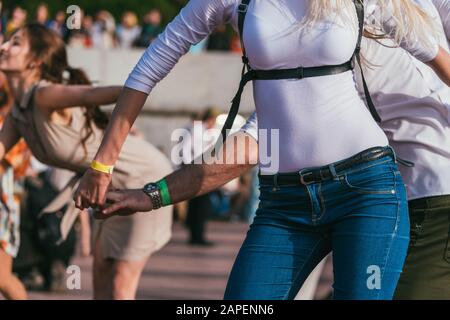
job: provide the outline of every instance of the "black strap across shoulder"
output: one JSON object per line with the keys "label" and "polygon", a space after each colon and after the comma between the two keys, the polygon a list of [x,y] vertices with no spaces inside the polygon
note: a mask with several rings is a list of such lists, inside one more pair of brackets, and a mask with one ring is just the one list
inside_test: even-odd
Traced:
{"label": "black strap across shoulder", "polygon": [[[238,26],[243,54],[242,58],[244,65],[242,71],[242,76],[238,90],[234,98],[227,118],[221,132],[222,139],[219,138],[218,144],[224,143],[226,139],[228,130],[231,129],[238,112],[242,94],[245,86],[249,81],[256,80],[300,79],[337,74],[345,72],[354,69],[354,60],[361,66],[361,62],[360,51],[364,25],[364,7],[363,0],[353,0],[357,13],[359,25],[359,32],[357,44],[354,54],[350,60],[340,65],[332,65],[313,67],[301,67],[290,69],[264,70],[254,70],[250,67],[244,44],[243,37],[244,25],[245,19],[251,0],[242,0],[238,8]],[[370,95],[364,76],[362,74],[363,85],[366,98],[369,109],[372,115],[377,122],[382,122],[376,110]]]}

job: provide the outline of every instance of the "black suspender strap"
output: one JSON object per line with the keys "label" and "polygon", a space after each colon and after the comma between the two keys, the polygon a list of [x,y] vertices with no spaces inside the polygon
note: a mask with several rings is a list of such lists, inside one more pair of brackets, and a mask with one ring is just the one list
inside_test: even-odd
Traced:
{"label": "black suspender strap", "polygon": [[348,61],[340,65],[326,66],[311,67],[305,68],[302,67],[290,69],[270,70],[251,70],[248,72],[253,80],[270,80],[293,79],[301,79],[326,75],[330,75],[342,73],[350,70],[354,67],[352,61]]}
{"label": "black suspender strap", "polygon": [[[342,73],[353,69],[354,64],[352,59],[356,59],[361,68],[360,51],[364,25],[364,5],[362,0],[353,0],[357,11],[359,26],[359,32],[357,45],[353,56],[351,60],[340,65],[334,65],[304,68],[302,67],[291,69],[269,70],[254,70],[250,67],[244,44],[243,37],[245,18],[251,0],[242,0],[238,8],[238,27],[241,43],[243,55],[242,60],[244,64],[242,71],[242,76],[238,90],[232,101],[232,105],[227,118],[221,132],[221,136],[216,145],[216,150],[225,142],[227,135],[227,131],[231,129],[238,112],[242,94],[245,86],[249,81],[256,80],[270,80],[293,79],[302,79],[310,77],[315,77]],[[382,121],[377,113],[369,92],[364,76],[362,75],[364,90],[369,109],[372,115],[377,122]]]}
{"label": "black suspender strap", "polygon": [[358,17],[359,25],[359,31],[358,40],[356,48],[354,55],[357,62],[360,68],[364,92],[367,104],[370,112],[371,112],[372,116],[377,122],[381,122],[381,119],[376,109],[371,97],[364,75],[362,67],[360,51],[361,51],[361,45],[363,34],[365,17],[363,0],[353,0],[355,5]]}
{"label": "black suspender strap", "polygon": [[252,80],[252,74],[248,73],[249,72],[245,73],[246,69],[250,71],[249,61],[247,57],[243,39],[245,17],[248,10],[249,4],[251,0],[242,0],[238,8],[238,28],[243,56],[242,55],[243,66],[241,79],[239,87],[237,92],[235,96],[232,101],[232,105],[229,111],[229,113],[221,131],[221,136],[218,140],[216,144],[216,150],[219,150],[220,146],[224,143],[227,137],[227,131],[231,129],[233,125],[235,119],[238,113],[242,94],[246,84]]}
{"label": "black suspender strap", "polygon": [[242,58],[244,65],[244,72],[246,66],[248,71],[249,69],[249,62],[248,58],[246,54],[243,38],[244,27],[245,17],[248,10],[249,4],[251,0],[242,0],[241,4],[238,7],[238,29],[240,37],[241,47],[243,54]]}

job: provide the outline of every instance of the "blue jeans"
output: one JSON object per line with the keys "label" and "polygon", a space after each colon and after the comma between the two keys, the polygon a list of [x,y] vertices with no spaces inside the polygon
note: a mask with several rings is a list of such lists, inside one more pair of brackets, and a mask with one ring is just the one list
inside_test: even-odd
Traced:
{"label": "blue jeans", "polygon": [[331,179],[306,185],[301,184],[278,186],[271,184],[260,184],[260,203],[253,223],[236,259],[226,288],[225,299],[238,300],[266,300],[293,299],[312,270],[329,252],[333,250],[334,280],[334,299],[392,299],[406,256],[409,240],[409,222],[406,192],[402,178],[393,157],[386,156],[379,159],[360,164],[338,173]]}

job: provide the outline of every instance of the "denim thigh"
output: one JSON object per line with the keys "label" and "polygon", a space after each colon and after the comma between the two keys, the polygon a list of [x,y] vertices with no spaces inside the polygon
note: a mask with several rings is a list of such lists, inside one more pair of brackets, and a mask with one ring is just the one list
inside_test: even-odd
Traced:
{"label": "denim thigh", "polygon": [[230,300],[271,300],[294,299],[305,280],[315,267],[330,251],[330,243],[329,239],[322,229],[309,225],[311,214],[307,191],[301,186],[288,186],[275,189],[271,186],[261,185],[260,203],[254,221],[251,226],[234,264],[229,278],[224,298]]}
{"label": "denim thigh", "polygon": [[393,295],[406,255],[409,239],[409,223],[405,187],[394,160],[390,157],[385,158],[352,168],[330,180],[308,185],[279,186],[261,185],[260,203],[254,221],[240,250],[230,275],[225,294],[225,299],[293,299],[301,286],[315,266],[333,249],[335,281],[335,299],[391,299]]}
{"label": "denim thigh", "polygon": [[334,271],[334,299],[392,299],[403,267],[409,242],[409,222],[406,190],[400,173],[392,157],[386,157],[349,170],[342,175],[337,180],[341,184],[333,186],[336,181],[330,182],[331,186],[322,186],[323,205],[330,210],[323,215],[322,223],[330,223]]}

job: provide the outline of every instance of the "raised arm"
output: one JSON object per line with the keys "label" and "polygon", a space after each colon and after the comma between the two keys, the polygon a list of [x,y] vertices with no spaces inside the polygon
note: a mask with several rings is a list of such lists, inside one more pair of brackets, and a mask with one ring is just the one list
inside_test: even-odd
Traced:
{"label": "raised arm", "polygon": [[[258,156],[258,143],[252,136],[242,131],[228,137],[220,152],[218,152],[216,164],[189,164],[174,172],[166,177],[167,184],[171,199],[174,204],[180,202],[205,194],[215,189],[240,176],[249,170],[257,164]],[[125,190],[108,192],[106,200],[112,204],[104,209],[101,214],[97,214],[97,218],[105,218],[117,214],[132,214],[136,212],[152,210],[153,206],[150,197],[144,193],[140,188],[136,190]],[[217,161],[221,158],[222,162]]]}
{"label": "raised arm", "polygon": [[[148,48],[130,75],[126,83],[112,116],[101,145],[94,160],[105,165],[113,165],[117,160],[123,144],[136,118],[143,106],[148,95],[155,85],[166,76],[184,54],[188,52],[191,46],[201,41],[219,25],[230,21],[237,3],[235,0],[191,0],[181,11],[177,17],[169,24],[165,30]],[[104,204],[106,190],[111,180],[111,175],[88,169],[79,186],[74,198],[77,207],[85,208]]]}
{"label": "raised arm", "polygon": [[108,105],[116,102],[122,90],[122,86],[115,86],[95,87],[87,85],[72,85],[52,84],[50,85],[40,87],[36,90],[34,98],[35,105],[39,108],[45,111],[50,112],[71,107]]}

